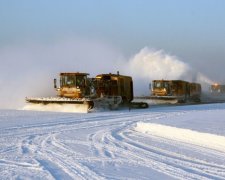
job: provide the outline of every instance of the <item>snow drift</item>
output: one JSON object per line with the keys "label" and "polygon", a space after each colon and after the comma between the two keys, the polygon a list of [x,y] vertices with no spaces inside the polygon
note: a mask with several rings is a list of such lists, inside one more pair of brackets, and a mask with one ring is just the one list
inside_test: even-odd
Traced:
{"label": "snow drift", "polygon": [[216,135],[212,134],[199,132],[187,129],[178,128],[174,127],[157,124],[151,123],[138,122],[134,128],[134,130],[138,131],[139,132],[148,134],[172,140],[190,144],[204,147],[216,150],[223,152],[225,152],[225,137],[223,136]]}

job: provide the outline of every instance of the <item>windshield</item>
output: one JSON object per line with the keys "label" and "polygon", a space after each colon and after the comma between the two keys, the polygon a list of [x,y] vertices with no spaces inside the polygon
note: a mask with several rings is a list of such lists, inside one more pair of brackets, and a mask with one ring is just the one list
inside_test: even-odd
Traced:
{"label": "windshield", "polygon": [[218,85],[212,85],[211,88],[212,90],[216,90],[220,89],[220,86]]}
{"label": "windshield", "polygon": [[154,84],[154,88],[168,88],[169,84],[168,82],[159,81],[155,81]]}
{"label": "windshield", "polygon": [[63,75],[65,76],[61,76],[60,81],[61,86],[71,86],[69,87],[73,86],[76,86],[81,87],[85,85],[86,76],[80,75]]}

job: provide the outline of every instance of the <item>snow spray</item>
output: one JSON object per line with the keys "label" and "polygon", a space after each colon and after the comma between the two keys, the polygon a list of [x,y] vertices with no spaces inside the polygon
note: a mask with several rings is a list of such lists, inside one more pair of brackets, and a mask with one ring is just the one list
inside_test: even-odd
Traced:
{"label": "snow spray", "polygon": [[146,47],[142,49],[141,48],[140,52],[135,55],[130,59],[128,63],[126,72],[130,74],[133,78],[134,82],[134,92],[138,95],[149,95],[149,84],[153,80],[157,80],[161,79],[168,80],[183,80],[191,82],[196,82],[206,84],[211,84],[214,82],[208,78],[204,75],[196,71],[188,64],[180,60],[176,56],[172,56],[167,54],[162,50],[153,50]]}

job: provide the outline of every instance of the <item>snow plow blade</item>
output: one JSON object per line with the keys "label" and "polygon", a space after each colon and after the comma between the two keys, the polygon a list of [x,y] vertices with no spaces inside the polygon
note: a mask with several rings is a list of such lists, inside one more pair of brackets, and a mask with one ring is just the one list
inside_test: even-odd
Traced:
{"label": "snow plow blade", "polygon": [[134,108],[139,109],[148,108],[149,107],[148,103],[144,102],[131,102],[129,105],[130,108]]}
{"label": "snow plow blade", "polygon": [[179,102],[178,98],[175,96],[150,96],[150,98],[149,98],[152,102],[154,104],[175,104]]}
{"label": "snow plow blade", "polygon": [[87,98],[79,98],[75,99],[65,98],[26,98],[26,102],[29,103],[22,109],[27,110],[44,111],[63,112],[77,112],[86,113],[93,108],[94,104],[93,101]]}

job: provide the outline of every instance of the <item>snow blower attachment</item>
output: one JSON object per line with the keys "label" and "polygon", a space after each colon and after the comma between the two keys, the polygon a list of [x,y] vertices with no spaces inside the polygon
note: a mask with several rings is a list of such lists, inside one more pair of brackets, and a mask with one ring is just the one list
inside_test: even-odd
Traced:
{"label": "snow blower attachment", "polygon": [[78,73],[60,73],[60,86],[58,89],[56,79],[54,79],[54,87],[58,93],[58,97],[36,98],[25,98],[28,103],[28,105],[23,109],[32,110],[55,111],[70,112],[87,112],[91,109],[93,108],[94,104],[90,97],[91,95],[91,82],[90,82],[88,77],[89,73],[82,73],[76,72]]}
{"label": "snow blower attachment", "polygon": [[[117,74],[110,74],[112,73],[106,74],[101,74],[96,76],[93,82],[94,82],[95,91],[98,98],[93,101],[96,106],[100,106],[107,102],[108,109],[115,109],[121,106],[132,108],[147,108],[148,104],[144,102],[132,102],[133,98],[133,84],[132,77],[128,76],[120,75],[118,71]],[[99,103],[99,102],[103,102],[104,103]]]}

